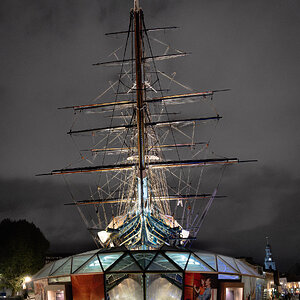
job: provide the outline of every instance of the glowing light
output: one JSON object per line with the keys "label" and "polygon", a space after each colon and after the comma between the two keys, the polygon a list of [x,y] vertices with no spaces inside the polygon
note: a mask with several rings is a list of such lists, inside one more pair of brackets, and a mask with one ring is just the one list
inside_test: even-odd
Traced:
{"label": "glowing light", "polygon": [[26,286],[26,283],[28,283],[31,281],[31,277],[27,276],[23,278],[23,282],[22,287],[24,289],[28,288]]}
{"label": "glowing light", "polygon": [[185,239],[188,238],[189,234],[189,231],[182,229],[181,234],[181,238]]}
{"label": "glowing light", "polygon": [[101,242],[104,243],[109,239],[110,235],[111,234],[105,231],[100,231],[99,233],[98,231],[98,236]]}

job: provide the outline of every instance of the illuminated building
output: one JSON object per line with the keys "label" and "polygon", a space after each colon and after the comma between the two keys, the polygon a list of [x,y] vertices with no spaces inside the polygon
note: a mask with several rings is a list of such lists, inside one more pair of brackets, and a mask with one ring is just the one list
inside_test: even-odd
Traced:
{"label": "illuminated building", "polygon": [[275,271],[276,270],[276,266],[274,261],[273,260],[272,254],[271,247],[268,240],[268,237],[266,238],[267,242],[265,250],[265,255],[264,266],[266,270],[271,270]]}
{"label": "illuminated building", "polygon": [[35,290],[42,299],[52,300],[56,292],[65,295],[65,300],[104,299],[183,299],[195,299],[196,292],[194,286],[200,287],[203,280],[210,284],[212,299],[243,299],[245,292],[253,294],[263,282],[263,278],[254,267],[241,260],[226,256],[200,251],[195,251],[164,246],[158,250],[129,250],[124,247],[120,248],[94,250],[58,260],[48,264],[38,273],[34,277]]}

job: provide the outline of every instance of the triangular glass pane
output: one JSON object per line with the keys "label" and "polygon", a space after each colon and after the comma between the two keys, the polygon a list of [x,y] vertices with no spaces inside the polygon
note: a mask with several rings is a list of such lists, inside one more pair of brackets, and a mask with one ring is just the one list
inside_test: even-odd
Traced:
{"label": "triangular glass pane", "polygon": [[68,258],[70,259],[53,273],[50,275],[56,275],[54,276],[61,275],[69,275],[71,272],[71,264],[72,258]]}
{"label": "triangular glass pane", "polygon": [[46,266],[38,273],[34,276],[34,279],[38,279],[43,278],[49,276],[49,274],[53,265],[53,263],[50,263],[50,264]]}
{"label": "triangular glass pane", "polygon": [[129,254],[127,254],[127,255],[118,261],[113,267],[110,271],[110,272],[127,271],[141,271],[141,269],[139,266]]}
{"label": "triangular glass pane", "polygon": [[240,271],[242,274],[251,275],[258,275],[255,271],[251,269],[246,265],[242,262],[238,260],[236,260],[236,262]]}
{"label": "triangular glass pane", "polygon": [[234,258],[220,255],[219,257],[220,257],[228,264],[237,271],[239,272],[239,270],[235,262],[235,259]]}
{"label": "triangular glass pane", "polygon": [[189,257],[189,253],[185,252],[175,252],[167,251],[165,254],[178,265],[183,269],[185,269],[186,264]]}
{"label": "triangular glass pane", "polygon": [[155,255],[155,253],[132,253],[133,256],[139,264],[144,271],[152,260]]}
{"label": "triangular glass pane", "polygon": [[99,249],[94,249],[96,250],[92,250],[81,253],[80,255],[86,255],[91,254],[91,255],[96,253],[99,252]]}
{"label": "triangular glass pane", "polygon": [[238,273],[238,271],[234,269],[225,262],[218,256],[217,256],[218,272],[227,273]]}
{"label": "triangular glass pane", "polygon": [[217,270],[216,263],[216,259],[215,254],[205,253],[200,252],[196,252],[196,255],[200,258],[211,267],[215,270]]}
{"label": "triangular glass pane", "polygon": [[81,255],[75,256],[73,257],[72,268],[72,273],[74,273],[77,269],[88,261],[92,256],[91,254],[87,255]]}
{"label": "triangular glass pane", "polygon": [[101,262],[103,269],[105,270],[115,262],[123,253],[124,252],[115,252],[117,253],[98,254],[98,256]]}
{"label": "triangular glass pane", "polygon": [[199,259],[193,254],[191,254],[191,255],[188,262],[186,269],[188,271],[206,271],[210,272],[215,271],[209,267],[203,262]]}
{"label": "triangular glass pane", "polygon": [[99,261],[97,255],[95,255],[84,265],[78,270],[75,272],[76,274],[100,272],[102,273],[103,271],[102,269]]}
{"label": "triangular glass pane", "polygon": [[63,258],[58,260],[54,262],[54,265],[51,271],[51,275],[66,262],[69,258],[70,257],[65,257],[67,258]]}
{"label": "triangular glass pane", "polygon": [[160,254],[159,253],[153,261],[152,261],[150,265],[147,269],[147,270],[164,271],[166,270],[171,271],[177,271],[177,270],[181,271],[180,269],[176,267],[170,262],[164,256]]}

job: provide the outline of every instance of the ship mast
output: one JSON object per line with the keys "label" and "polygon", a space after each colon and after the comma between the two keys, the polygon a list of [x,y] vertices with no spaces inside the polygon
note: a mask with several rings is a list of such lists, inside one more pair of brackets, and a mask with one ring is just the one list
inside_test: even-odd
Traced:
{"label": "ship mast", "polygon": [[[139,0],[134,0],[134,31],[135,53],[136,80],[136,92],[137,110],[136,114],[137,118],[137,133],[138,162],[138,170],[139,174],[138,185],[139,209],[140,209],[143,227],[144,227],[144,197],[146,198],[144,189],[147,188],[146,177],[144,180],[145,160],[145,133],[144,110],[143,93],[142,70],[142,57],[143,53],[142,48],[142,11],[139,6]],[[144,247],[144,236],[142,232],[142,243]]]}
{"label": "ship mast", "polygon": [[139,0],[134,0],[134,10],[136,11],[140,10],[139,4]]}

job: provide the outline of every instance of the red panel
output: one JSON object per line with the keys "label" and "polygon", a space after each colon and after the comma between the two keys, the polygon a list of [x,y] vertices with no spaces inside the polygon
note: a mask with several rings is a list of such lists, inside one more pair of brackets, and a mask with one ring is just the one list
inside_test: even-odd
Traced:
{"label": "red panel", "polygon": [[184,288],[184,299],[188,300],[192,300],[195,299],[194,295],[194,291],[193,287],[194,283],[194,273],[185,273]]}
{"label": "red panel", "polygon": [[73,300],[103,300],[105,299],[104,294],[104,275],[102,274],[96,274],[94,275],[73,275],[71,276],[72,284],[72,288]]}
{"label": "red panel", "polygon": [[185,272],[184,289],[184,299],[187,300],[192,300],[199,299],[199,294],[204,300],[211,299],[212,289],[217,289],[218,287],[218,282],[217,275],[213,274],[204,274],[187,272],[186,274]]}

